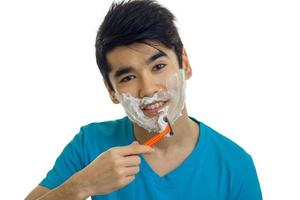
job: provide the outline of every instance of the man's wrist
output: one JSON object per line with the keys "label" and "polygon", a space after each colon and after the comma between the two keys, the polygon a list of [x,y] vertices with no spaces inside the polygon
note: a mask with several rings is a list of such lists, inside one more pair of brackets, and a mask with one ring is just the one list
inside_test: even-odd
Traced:
{"label": "man's wrist", "polygon": [[69,195],[73,197],[74,199],[83,200],[87,199],[90,195],[90,194],[87,189],[82,183],[83,182],[79,174],[77,173],[76,173],[65,182],[62,187],[65,187],[68,191]]}

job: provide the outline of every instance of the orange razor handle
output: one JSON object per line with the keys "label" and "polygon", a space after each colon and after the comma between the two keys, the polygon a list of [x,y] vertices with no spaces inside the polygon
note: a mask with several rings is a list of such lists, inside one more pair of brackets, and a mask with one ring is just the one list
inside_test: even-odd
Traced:
{"label": "orange razor handle", "polygon": [[151,147],[157,143],[166,135],[170,132],[171,132],[171,129],[169,125],[167,125],[165,129],[160,133],[154,136],[145,142],[143,145],[151,146]]}

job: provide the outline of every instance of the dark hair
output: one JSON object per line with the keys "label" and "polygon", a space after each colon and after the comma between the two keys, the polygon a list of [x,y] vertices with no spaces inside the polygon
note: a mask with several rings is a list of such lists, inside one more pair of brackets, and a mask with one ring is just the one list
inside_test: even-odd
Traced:
{"label": "dark hair", "polygon": [[108,76],[111,69],[106,59],[107,52],[118,46],[124,45],[128,45],[135,42],[139,42],[146,43],[145,40],[150,40],[157,41],[163,44],[168,48],[173,49],[177,56],[180,68],[182,68],[182,51],[183,45],[182,43],[176,27],[174,23],[175,19],[174,15],[166,8],[160,5],[154,0],[131,0],[127,1],[124,1],[112,4],[101,25],[97,33],[95,48],[96,46],[96,58],[98,67],[103,77],[107,82],[110,89],[114,90]]}

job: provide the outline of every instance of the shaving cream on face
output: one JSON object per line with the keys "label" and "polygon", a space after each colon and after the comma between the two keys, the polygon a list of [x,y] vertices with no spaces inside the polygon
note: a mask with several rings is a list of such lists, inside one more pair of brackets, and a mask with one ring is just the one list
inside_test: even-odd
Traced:
{"label": "shaving cream on face", "polygon": [[[184,107],[185,97],[185,77],[184,70],[180,69],[179,76],[177,73],[170,76],[165,83],[166,87],[166,91],[159,91],[151,97],[137,98],[128,93],[120,93],[116,90],[116,96],[119,101],[123,107],[126,113],[131,121],[138,124],[141,127],[145,129],[150,133],[162,132],[165,128],[167,124],[162,118],[167,117],[172,126],[178,118],[182,115],[182,111]],[[166,101],[170,101],[168,105],[163,107],[159,112],[159,115],[151,118],[144,115],[143,111],[141,108],[142,106],[150,104],[157,101]]]}

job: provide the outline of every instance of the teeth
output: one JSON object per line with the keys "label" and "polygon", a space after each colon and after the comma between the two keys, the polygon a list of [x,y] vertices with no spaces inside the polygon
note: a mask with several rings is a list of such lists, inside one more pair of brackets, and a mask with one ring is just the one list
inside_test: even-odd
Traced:
{"label": "teeth", "polygon": [[155,109],[161,107],[164,103],[165,102],[160,102],[158,103],[157,101],[157,103],[147,106],[143,109],[147,109],[145,110]]}

